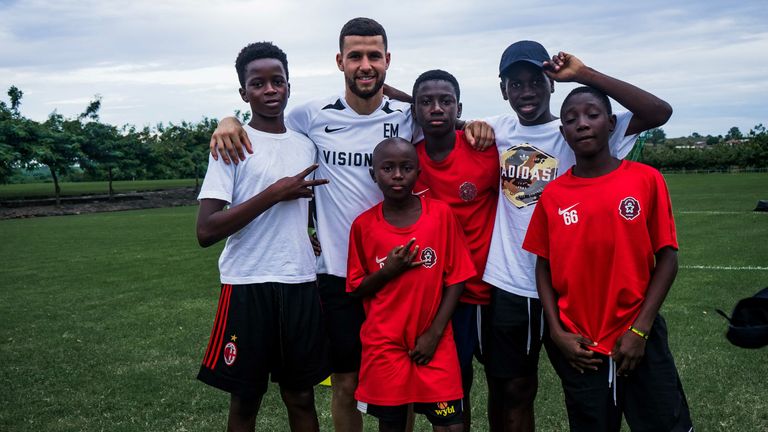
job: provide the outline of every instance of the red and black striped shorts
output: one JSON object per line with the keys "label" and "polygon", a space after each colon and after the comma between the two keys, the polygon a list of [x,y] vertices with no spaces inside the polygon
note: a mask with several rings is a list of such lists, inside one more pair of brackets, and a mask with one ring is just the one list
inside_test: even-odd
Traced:
{"label": "red and black striped shorts", "polygon": [[270,374],[272,381],[287,389],[298,390],[310,388],[325,379],[330,374],[328,342],[316,282],[298,284],[266,283],[243,285],[222,285],[217,311],[209,341],[198,376],[200,380],[214,387],[245,398],[255,398],[265,394]]}

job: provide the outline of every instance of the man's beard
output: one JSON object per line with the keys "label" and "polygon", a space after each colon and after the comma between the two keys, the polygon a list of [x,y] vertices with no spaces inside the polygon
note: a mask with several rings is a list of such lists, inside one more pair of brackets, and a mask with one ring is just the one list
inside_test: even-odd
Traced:
{"label": "man's beard", "polygon": [[384,84],[384,77],[379,76],[378,75],[374,85],[370,90],[363,90],[358,87],[353,76],[352,80],[348,78],[346,79],[347,85],[350,91],[357,96],[363,99],[369,99],[377,94]]}

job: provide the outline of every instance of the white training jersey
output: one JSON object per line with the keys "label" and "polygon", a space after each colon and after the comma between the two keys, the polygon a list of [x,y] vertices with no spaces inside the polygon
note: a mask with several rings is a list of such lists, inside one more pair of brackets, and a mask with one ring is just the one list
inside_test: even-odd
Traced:
{"label": "white training jersey", "polygon": [[[276,203],[243,228],[229,237],[219,260],[220,280],[225,284],[246,284],[270,282],[291,283],[310,282],[316,280],[316,262],[313,250],[307,234],[308,199],[298,199]],[[198,199],[215,199],[225,201],[234,207],[258,194],[281,178],[297,175],[316,161],[316,150],[314,144],[302,134],[289,130],[282,134],[272,134],[256,130],[247,125],[243,125],[253,146],[253,154],[246,153],[246,159],[238,164],[226,164],[215,161],[210,155],[208,169]]]}
{"label": "white training jersey", "polygon": [[372,151],[384,138],[399,137],[411,142],[415,128],[411,113],[410,104],[384,98],[379,108],[369,115],[360,115],[348,106],[343,96],[333,96],[306,103],[295,108],[287,115],[286,122],[287,126],[304,134],[316,144],[319,168],[315,171],[315,178],[329,179],[329,183],[314,188],[317,212],[316,231],[323,251],[318,261],[318,272],[346,278],[349,235],[352,222],[359,214],[383,200],[382,194],[372,179],[369,171],[372,166]]}
{"label": "white training jersey", "polygon": [[[535,280],[535,268],[536,256],[522,249],[522,244],[536,204],[545,186],[554,179],[575,165],[575,156],[559,130],[561,123],[559,119],[542,125],[530,126],[521,125],[515,113],[484,119],[493,127],[500,158],[501,177],[498,202],[490,249],[483,280],[505,291],[525,297],[538,298]],[[638,135],[625,136],[632,114],[628,112],[617,113],[617,124],[609,142],[612,155],[623,159],[631,150]]]}

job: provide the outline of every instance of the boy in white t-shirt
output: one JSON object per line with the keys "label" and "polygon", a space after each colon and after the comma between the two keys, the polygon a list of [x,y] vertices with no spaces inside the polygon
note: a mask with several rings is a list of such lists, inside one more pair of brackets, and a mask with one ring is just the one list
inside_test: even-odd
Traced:
{"label": "boy in white t-shirt", "polygon": [[227,238],[219,263],[222,288],[215,320],[198,378],[205,383],[231,393],[228,431],[254,430],[255,419],[269,378],[278,383],[292,430],[319,430],[312,387],[329,375],[328,349],[316,281],[315,256],[307,233],[308,201],[313,196],[312,187],[328,183],[324,179],[305,180],[317,167],[315,146],[308,138],[285,127],[283,114],[290,92],[286,54],[271,43],[263,42],[249,45],[239,53],[236,63],[242,100],[250,104],[253,117],[246,127],[254,152],[238,165],[217,164],[210,157],[208,169],[199,197],[200,203],[197,225],[197,237],[201,246],[206,247]]}

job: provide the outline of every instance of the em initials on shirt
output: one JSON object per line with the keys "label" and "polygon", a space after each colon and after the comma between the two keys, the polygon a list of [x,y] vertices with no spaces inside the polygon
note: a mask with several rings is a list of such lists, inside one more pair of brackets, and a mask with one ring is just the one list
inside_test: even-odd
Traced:
{"label": "em initials on shirt", "polygon": [[399,136],[399,124],[389,123],[384,122],[384,138],[388,138],[397,137]]}

